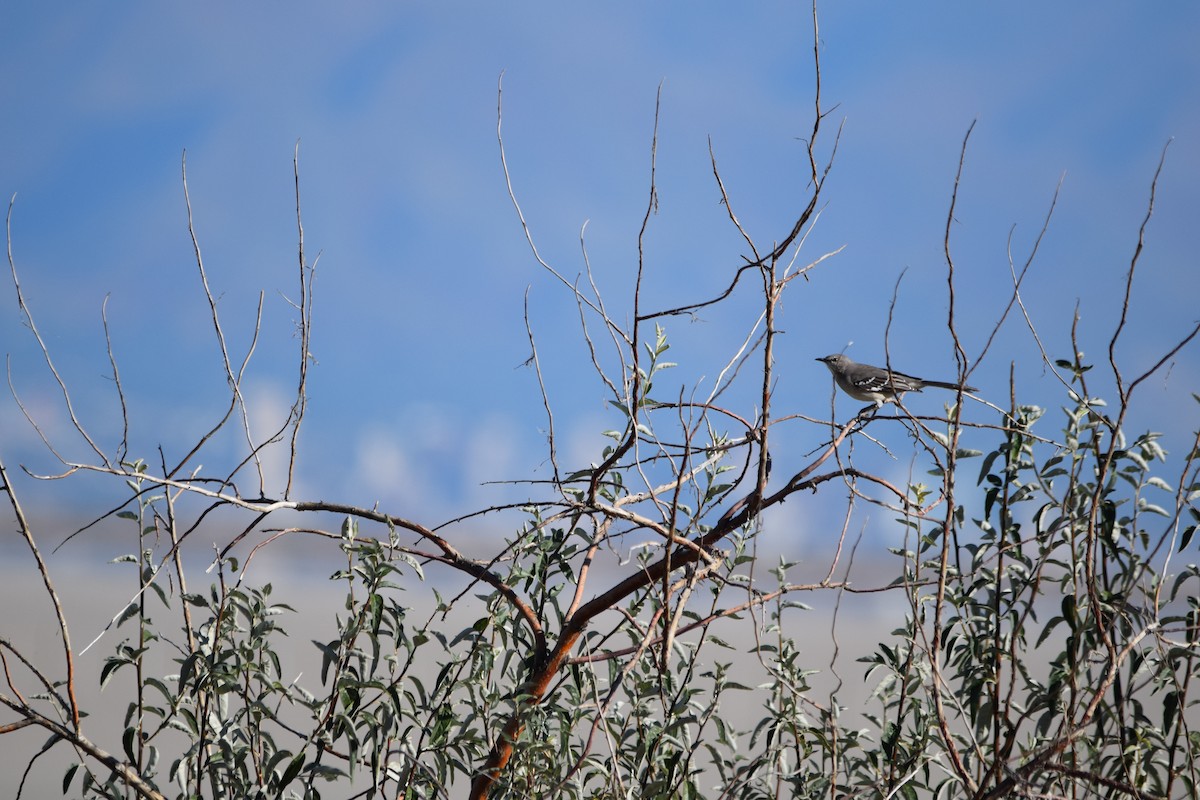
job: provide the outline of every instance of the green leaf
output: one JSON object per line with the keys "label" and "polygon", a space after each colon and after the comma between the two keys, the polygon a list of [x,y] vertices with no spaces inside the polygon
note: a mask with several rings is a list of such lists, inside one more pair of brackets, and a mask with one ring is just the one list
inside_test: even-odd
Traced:
{"label": "green leaf", "polygon": [[1139,510],[1167,517],[1172,516],[1166,509],[1156,504],[1148,503],[1143,499],[1139,499],[1138,504]]}
{"label": "green leaf", "polygon": [[80,763],[74,763],[65,772],[62,784],[62,791],[63,795],[67,795],[69,791],[69,788],[74,776],[80,767]]}
{"label": "green leaf", "polygon": [[101,671],[99,684],[101,689],[105,688],[108,682],[111,678],[120,668],[128,663],[126,660],[113,657],[109,657],[103,666]]}
{"label": "green leaf", "polygon": [[1174,729],[1180,720],[1177,717],[1179,702],[1178,694],[1172,691],[1165,695],[1163,701],[1163,729],[1164,733],[1168,733]]}
{"label": "green leaf", "polygon": [[1073,632],[1077,631],[1078,621],[1076,610],[1076,597],[1072,594],[1066,594],[1061,601],[1062,616]]}
{"label": "green leaf", "polygon": [[322,655],[321,680],[323,684],[327,682],[329,669],[338,659],[338,642],[335,641],[327,644],[314,640],[310,641],[321,651]]}
{"label": "green leaf", "polygon": [[295,755],[288,765],[280,779],[279,788],[281,790],[289,784],[300,772],[303,768],[305,763],[305,755],[303,751]]}
{"label": "green leaf", "polygon": [[131,727],[127,727],[124,732],[122,737],[122,741],[125,754],[130,763],[138,763],[136,747],[137,741],[137,732],[135,728]]}
{"label": "green leaf", "polygon": [[1197,525],[1191,525],[1184,529],[1178,549],[1181,552],[1188,547],[1194,534],[1197,529]]}

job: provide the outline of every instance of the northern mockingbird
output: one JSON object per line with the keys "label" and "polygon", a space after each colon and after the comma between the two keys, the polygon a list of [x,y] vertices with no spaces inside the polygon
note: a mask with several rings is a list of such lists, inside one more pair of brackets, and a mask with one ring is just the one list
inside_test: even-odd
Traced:
{"label": "northern mockingbird", "polygon": [[835,382],[842,390],[855,399],[875,403],[878,408],[888,402],[895,402],[904,392],[919,391],[929,386],[956,391],[972,392],[977,391],[974,387],[952,383],[922,379],[891,370],[855,362],[843,354],[833,354],[816,359],[824,363],[833,375]]}

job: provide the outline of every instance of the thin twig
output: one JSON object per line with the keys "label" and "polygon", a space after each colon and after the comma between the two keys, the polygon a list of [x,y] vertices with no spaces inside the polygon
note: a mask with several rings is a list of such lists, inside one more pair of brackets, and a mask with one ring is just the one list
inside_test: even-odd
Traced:
{"label": "thin twig", "polygon": [[76,683],[75,674],[75,666],[69,630],[60,598],[55,588],[45,561],[37,544],[25,513],[13,487],[2,459],[0,459],[0,487],[8,497],[17,522],[18,530],[34,558],[36,563],[49,599],[54,608],[62,646],[67,676],[66,687],[68,702],[68,712],[73,731],[77,733],[80,729],[80,713],[75,692]]}
{"label": "thin twig", "polygon": [[10,272],[20,311],[36,341],[49,370],[58,386],[73,426],[88,444],[99,459],[108,465],[107,457],[86,431],[78,417],[65,382],[58,371],[50,354],[49,349],[36,325],[32,312],[26,301],[20,283],[13,253],[11,224],[16,197],[15,193],[10,200],[6,220],[7,255]]}

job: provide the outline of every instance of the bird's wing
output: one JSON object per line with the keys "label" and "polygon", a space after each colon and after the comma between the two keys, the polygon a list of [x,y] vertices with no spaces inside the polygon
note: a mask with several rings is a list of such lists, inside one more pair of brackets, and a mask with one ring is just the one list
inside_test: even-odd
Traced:
{"label": "bird's wing", "polygon": [[919,379],[899,373],[887,371],[883,369],[875,368],[864,374],[855,376],[848,382],[861,391],[867,393],[897,393],[909,391],[919,391],[922,383]]}
{"label": "bird's wing", "polygon": [[[925,383],[922,379],[899,372],[892,371],[888,374],[886,386],[895,392],[921,391]],[[884,377],[881,370],[881,374],[877,379],[881,387],[884,385]]]}

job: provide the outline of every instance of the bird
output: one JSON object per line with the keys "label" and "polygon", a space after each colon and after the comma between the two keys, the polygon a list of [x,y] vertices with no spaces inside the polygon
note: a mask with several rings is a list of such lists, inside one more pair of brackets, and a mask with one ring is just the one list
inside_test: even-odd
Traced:
{"label": "bird", "polygon": [[855,362],[843,354],[832,354],[815,359],[825,364],[832,374],[837,385],[854,399],[873,402],[878,408],[889,402],[895,402],[906,392],[919,391],[928,386],[956,391],[971,392],[978,391],[974,387],[947,382],[923,379],[888,369]]}

